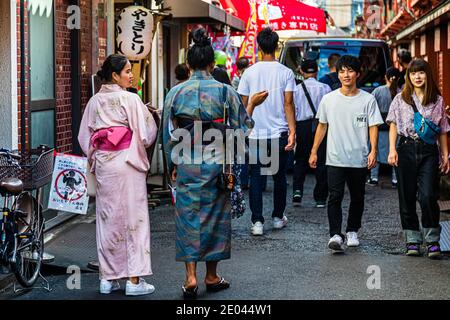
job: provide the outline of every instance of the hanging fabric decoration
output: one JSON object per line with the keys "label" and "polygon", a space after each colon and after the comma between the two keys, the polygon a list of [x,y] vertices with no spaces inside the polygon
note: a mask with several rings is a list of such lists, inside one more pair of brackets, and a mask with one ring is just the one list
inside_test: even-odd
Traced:
{"label": "hanging fabric decoration", "polygon": [[120,12],[119,20],[117,24],[117,44],[118,52],[124,55],[131,60],[140,60],[145,58],[150,53],[152,41],[153,25],[153,17],[151,11],[142,6],[129,6]]}
{"label": "hanging fabric decoration", "polygon": [[257,5],[256,0],[248,0],[251,8],[250,16],[247,23],[245,39],[242,45],[239,53],[239,57],[247,57],[252,64],[256,63],[257,55],[257,49],[256,38],[258,30],[257,17]]}
{"label": "hanging fabric decoration", "polygon": [[37,14],[39,9],[39,16],[43,16],[45,11],[46,13],[46,17],[49,18],[52,12],[53,4],[53,0],[28,0],[28,9],[33,15]]}

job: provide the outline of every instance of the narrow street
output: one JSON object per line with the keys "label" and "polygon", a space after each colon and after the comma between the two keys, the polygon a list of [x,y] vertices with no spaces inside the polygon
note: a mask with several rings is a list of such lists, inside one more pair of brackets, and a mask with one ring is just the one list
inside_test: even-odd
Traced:
{"label": "narrow street", "polygon": [[[332,255],[327,248],[328,228],[326,209],[313,208],[312,193],[313,177],[308,175],[303,206],[295,209],[289,201],[287,215],[289,220],[287,227],[280,231],[272,231],[270,217],[272,184],[270,179],[264,199],[264,209],[266,220],[264,237],[254,237],[250,235],[249,209],[241,219],[233,220],[232,259],[219,264],[219,273],[231,282],[231,289],[208,295],[201,281],[205,271],[204,263],[199,265],[199,300],[210,299],[230,300],[315,299],[335,300],[346,299],[447,299],[450,295],[450,255],[445,255],[440,261],[432,261],[425,257],[406,257],[403,253],[403,236],[401,231],[396,190],[392,189],[387,177],[382,177],[381,184],[377,187],[366,186],[366,204],[362,228],[360,232],[361,247],[348,249],[344,255]],[[182,299],[181,287],[184,275],[184,264],[175,261],[174,223],[172,206],[162,206],[151,212],[152,248],[151,256],[154,275],[146,278],[157,288],[152,295],[131,298],[125,296],[123,289],[106,296],[98,292],[98,273],[87,268],[87,263],[96,259],[95,236],[95,224],[91,216],[84,218],[84,223],[77,223],[55,237],[46,245],[46,251],[55,255],[55,261],[44,268],[44,275],[50,283],[51,292],[38,289],[15,294],[10,287],[0,294],[0,299],[28,300],[43,299],[82,299],[87,300],[108,299],[173,300]],[[71,264],[81,267],[80,289],[68,290],[67,281],[71,275],[66,270]],[[380,288],[370,279],[375,269],[380,272]],[[348,193],[344,200],[344,213],[348,208]],[[442,221],[450,218],[447,214],[442,214]],[[292,192],[289,187],[289,200]]]}

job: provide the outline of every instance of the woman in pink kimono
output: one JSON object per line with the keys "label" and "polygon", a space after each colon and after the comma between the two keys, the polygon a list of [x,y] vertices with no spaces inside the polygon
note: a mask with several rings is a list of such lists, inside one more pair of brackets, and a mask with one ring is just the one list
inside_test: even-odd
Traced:
{"label": "woman in pink kimono", "polygon": [[100,293],[107,294],[120,288],[118,279],[129,278],[126,284],[126,295],[139,295],[152,293],[156,288],[140,277],[151,275],[150,242],[150,231],[146,184],[146,174],[150,166],[145,149],[155,141],[157,129],[153,118],[137,94],[126,91],[132,84],[133,77],[130,63],[125,56],[111,55],[105,61],[101,69],[97,74],[104,82],[99,92],[90,99],[86,107],[82,120],[78,139],[83,151],[87,156],[97,182],[96,195],[96,218],[97,247],[100,270]]}

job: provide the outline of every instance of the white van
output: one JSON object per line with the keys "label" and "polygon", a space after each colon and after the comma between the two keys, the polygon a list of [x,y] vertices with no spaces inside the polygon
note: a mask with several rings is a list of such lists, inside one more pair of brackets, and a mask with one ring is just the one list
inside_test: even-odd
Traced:
{"label": "white van", "polygon": [[303,57],[312,50],[317,57],[319,67],[318,80],[329,72],[328,65],[328,58],[331,54],[336,53],[340,55],[352,55],[358,57],[362,63],[361,74],[358,83],[358,87],[370,92],[377,87],[385,84],[384,78],[387,68],[392,67],[392,62],[389,49],[385,41],[353,38],[311,38],[309,39],[289,40],[285,42],[280,57],[280,62],[293,70],[298,80],[302,77],[298,72],[298,67]]}

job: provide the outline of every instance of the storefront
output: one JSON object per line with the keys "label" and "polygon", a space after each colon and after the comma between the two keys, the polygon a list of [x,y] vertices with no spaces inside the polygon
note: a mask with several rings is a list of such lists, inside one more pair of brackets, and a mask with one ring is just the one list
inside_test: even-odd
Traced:
{"label": "storefront", "polygon": [[393,60],[397,61],[397,54],[400,49],[408,49],[411,53],[412,57],[419,57],[423,58],[429,62],[432,68],[437,83],[446,103],[450,104],[450,86],[444,84],[450,83],[450,74],[445,71],[450,69],[450,2],[446,1],[426,1],[416,0],[410,2],[409,7],[404,7],[400,8],[394,17],[380,33],[388,38],[388,42],[393,50]]}
{"label": "storefront", "polygon": [[[91,95],[91,74],[102,62],[106,54],[106,15],[100,12],[104,12],[107,0],[17,0],[13,1],[1,1],[1,11],[3,16],[7,11],[11,13],[8,24],[3,18],[1,31],[10,29],[8,42],[4,42],[0,50],[2,57],[2,64],[9,65],[7,76],[2,71],[2,76],[10,85],[4,86],[4,91],[11,90],[8,94],[2,95],[2,100],[7,100],[2,108],[2,131],[3,146],[22,149],[34,148],[42,144],[55,148],[58,152],[73,153],[80,153],[77,138],[82,111]],[[56,220],[66,218],[67,214],[46,210],[47,227],[52,225]],[[42,203],[46,207],[47,198],[45,195]],[[7,49],[11,51],[8,55],[3,56]]]}
{"label": "storefront", "polygon": [[224,33],[224,27],[228,26],[231,31],[245,31],[245,22],[242,20],[228,13],[217,5],[201,0],[186,0],[182,1],[172,0],[166,0],[163,6],[171,8],[172,19],[164,22],[163,27],[165,31],[164,39],[166,40],[165,45],[164,52],[168,52],[171,54],[165,56],[165,68],[166,72],[164,85],[168,89],[175,85],[174,69],[177,64],[185,62],[187,50],[189,46],[189,33],[193,27],[200,25],[205,26],[213,32]]}

